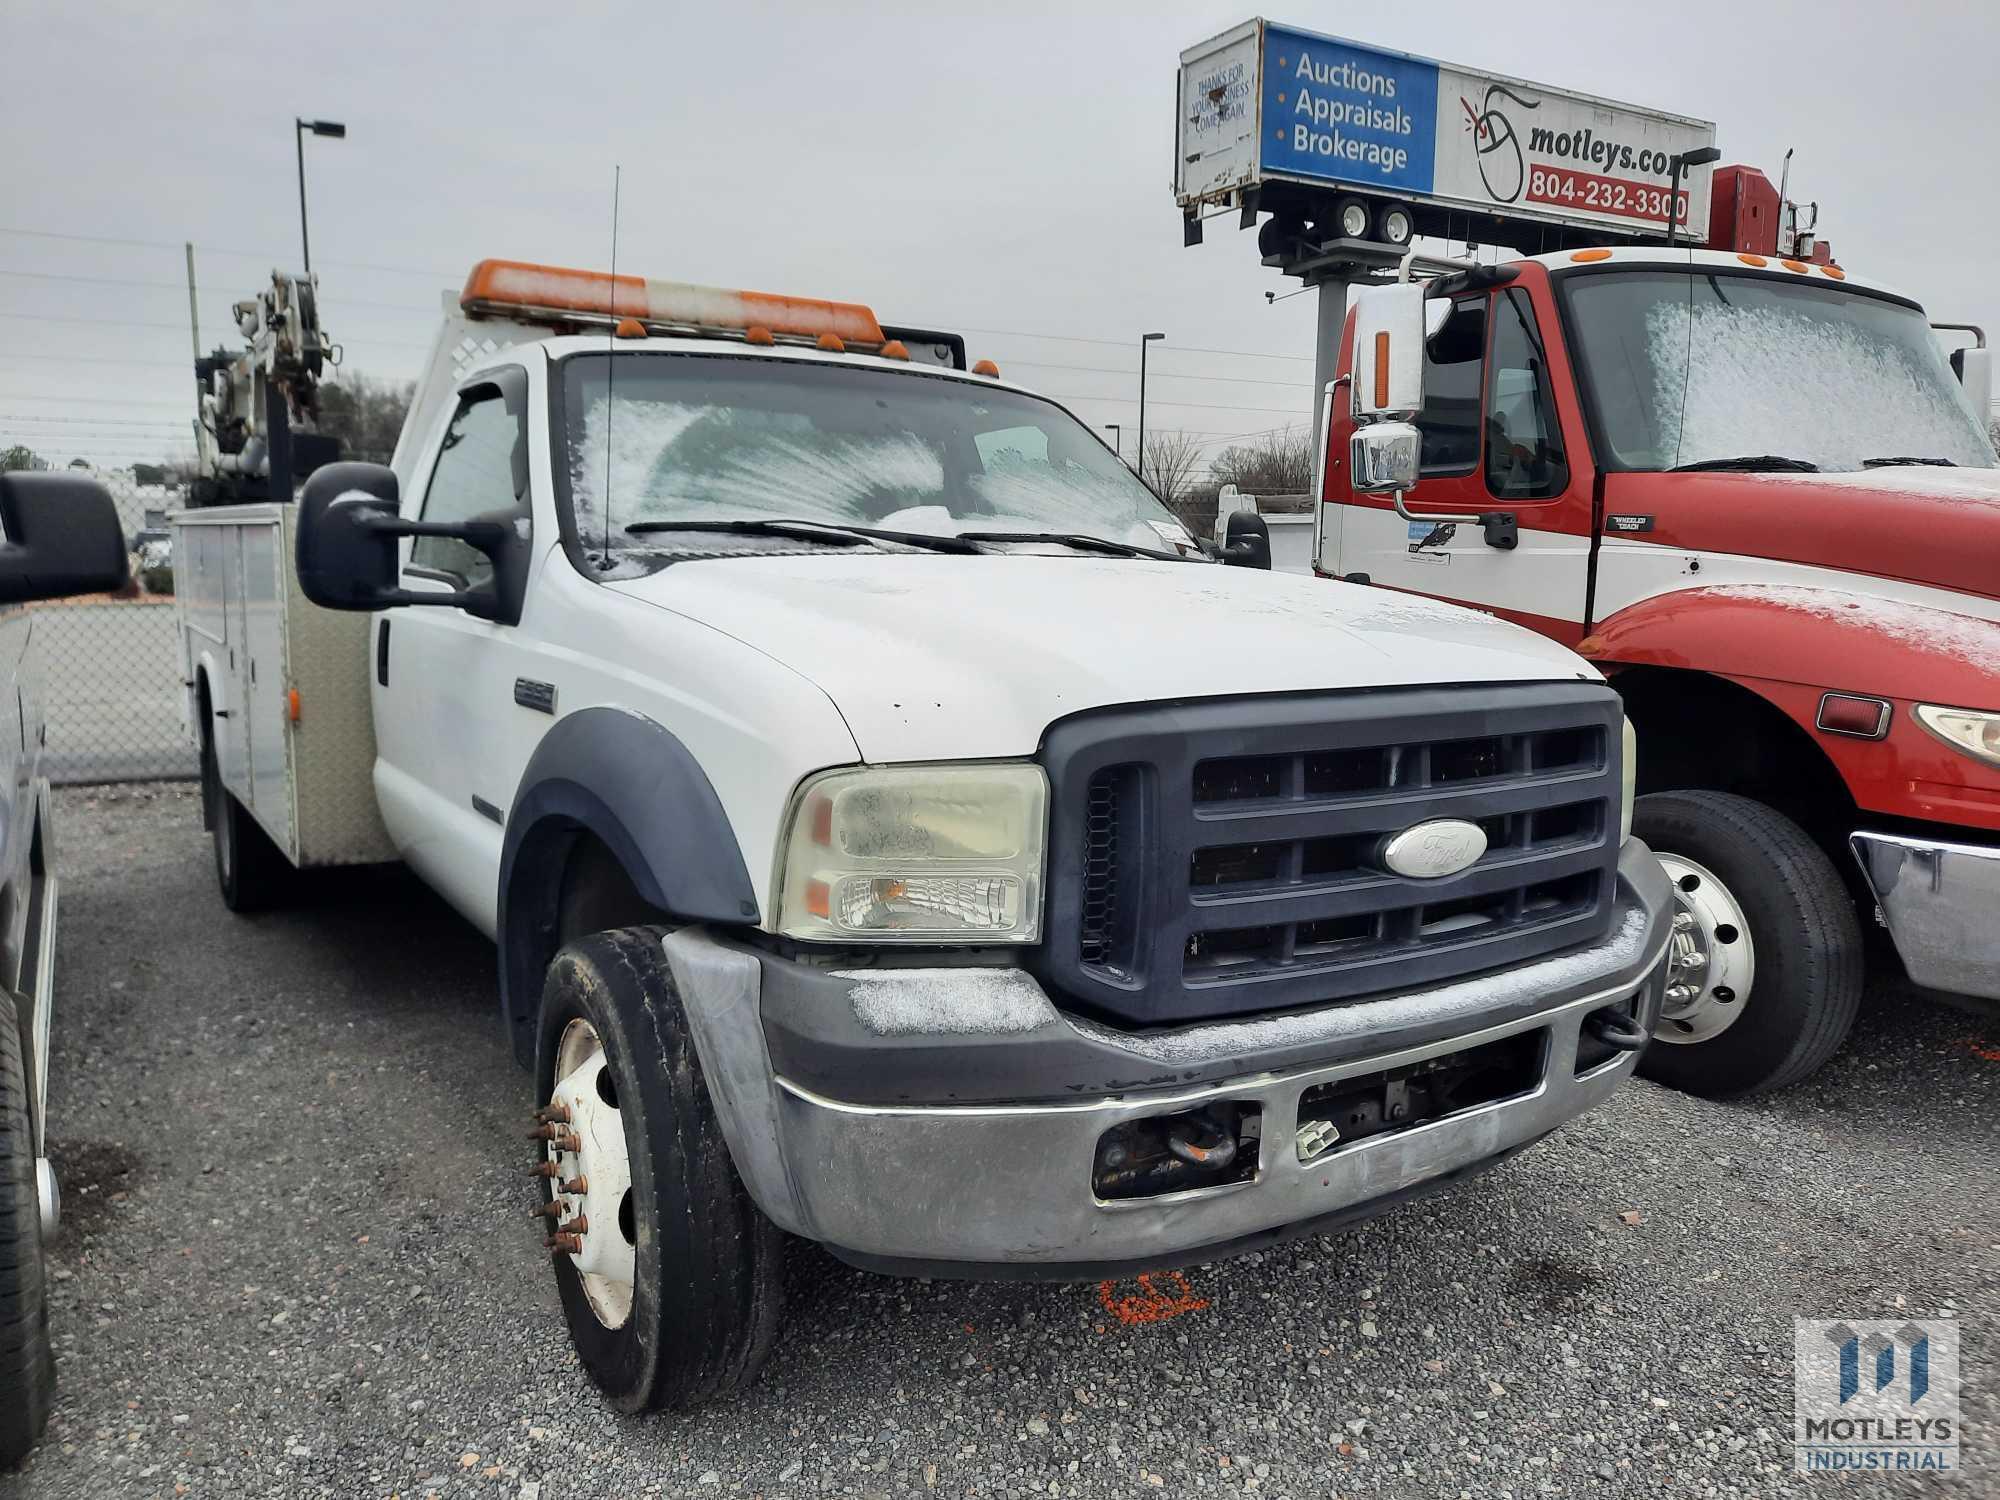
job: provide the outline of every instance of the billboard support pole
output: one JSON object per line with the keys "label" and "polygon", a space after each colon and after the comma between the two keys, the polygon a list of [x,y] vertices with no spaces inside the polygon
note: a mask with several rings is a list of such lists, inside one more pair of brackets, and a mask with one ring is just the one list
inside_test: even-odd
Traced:
{"label": "billboard support pole", "polygon": [[1317,283],[1317,313],[1312,406],[1316,422],[1320,404],[1320,394],[1336,376],[1340,341],[1344,326],[1350,287],[1368,282],[1367,274],[1357,267],[1354,274],[1328,276]]}

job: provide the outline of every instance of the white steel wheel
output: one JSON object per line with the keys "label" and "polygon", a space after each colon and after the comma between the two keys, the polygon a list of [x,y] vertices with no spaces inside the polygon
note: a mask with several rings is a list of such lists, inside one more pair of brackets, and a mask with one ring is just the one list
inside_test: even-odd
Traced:
{"label": "white steel wheel", "polygon": [[568,1256],[578,1274],[592,1312],[607,1330],[623,1327],[632,1314],[636,1252],[630,1157],[615,1075],[608,1065],[602,1041],[590,1022],[579,1017],[568,1021],[558,1043],[553,1091],[545,1117],[549,1135],[545,1145],[546,1158],[557,1170],[550,1187],[556,1208],[550,1248]]}
{"label": "white steel wheel", "polygon": [[1704,1042],[1727,1031],[1744,1014],[1756,974],[1755,950],[1747,917],[1739,900],[1711,869],[1683,855],[1655,851],[1675,890],[1675,911],[1669,949],[1669,976],[1661,1015],[1653,1040],[1677,1046]]}

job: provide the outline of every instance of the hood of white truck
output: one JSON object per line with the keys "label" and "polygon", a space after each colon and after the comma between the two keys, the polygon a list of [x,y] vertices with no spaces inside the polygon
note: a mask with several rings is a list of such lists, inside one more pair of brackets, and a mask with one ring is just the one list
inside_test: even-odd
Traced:
{"label": "hood of white truck", "polygon": [[820,686],[844,717],[867,761],[1030,756],[1053,721],[1087,709],[1146,701],[1403,685],[1598,678],[1594,668],[1564,647],[1482,613],[1364,586],[1234,567],[1064,555],[951,556],[874,553],[691,560],[607,586],[693,618],[753,646]]}

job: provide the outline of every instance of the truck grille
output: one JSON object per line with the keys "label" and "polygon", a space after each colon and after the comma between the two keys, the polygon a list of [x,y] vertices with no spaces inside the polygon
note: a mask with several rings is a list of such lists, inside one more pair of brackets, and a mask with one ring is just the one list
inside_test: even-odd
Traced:
{"label": "truck grille", "polygon": [[[1610,924],[1620,786],[1619,702],[1604,686],[1578,682],[1219,700],[1078,715],[1053,727],[1043,749],[1054,792],[1045,977],[1084,1007],[1132,1024],[1163,1024],[1348,999],[1489,970],[1604,936]],[[1400,877],[1383,864],[1382,847],[1401,830],[1440,817],[1476,823],[1488,849],[1468,870],[1436,880]]]}

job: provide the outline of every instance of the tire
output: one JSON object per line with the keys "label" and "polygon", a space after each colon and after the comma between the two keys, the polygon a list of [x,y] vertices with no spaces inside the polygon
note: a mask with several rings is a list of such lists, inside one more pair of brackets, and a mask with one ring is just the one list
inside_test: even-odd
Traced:
{"label": "tire", "polygon": [[[616,1231],[633,1247],[629,1307],[621,1323],[608,1324],[601,1307],[615,1287],[599,1279],[588,1285],[573,1256],[558,1249],[553,1256],[560,1297],[575,1349],[592,1380],[625,1412],[685,1407],[734,1394],[752,1383],[774,1341],[781,1314],[782,1235],[755,1207],[732,1165],[662,947],[663,927],[627,927],[580,938],[561,949],[547,972],[541,1010],[537,1064],[538,1099],[557,1098],[565,1040],[594,1029],[628,1159],[630,1191],[615,1211],[591,1212],[586,1236]],[[544,1148],[566,1171],[593,1172],[590,1156],[565,1156],[560,1141]],[[541,1178],[544,1208],[554,1201],[555,1182]]]}
{"label": "tire", "polygon": [[[1861,999],[1865,972],[1862,936],[1851,896],[1825,852],[1791,819],[1752,798],[1708,791],[1654,793],[1637,800],[1633,828],[1677,877],[1678,910],[1696,914],[1702,902],[1729,901],[1742,913],[1741,933],[1754,957],[1754,983],[1728,1003],[1736,1012],[1726,1016],[1706,989],[1686,1022],[1665,1014],[1638,1066],[1642,1076],[1706,1098],[1740,1097],[1788,1087],[1813,1073],[1838,1050],[1851,1028]],[[1719,1016],[1724,1028],[1702,1039],[1688,1039]],[[1709,968],[1684,977],[1701,984],[1716,970]],[[1691,930],[1700,935],[1704,920],[1697,915]],[[1730,958],[1711,944],[1714,957]]]}
{"label": "tire", "polygon": [[0,1465],[15,1466],[26,1456],[42,1432],[52,1404],[56,1374],[49,1331],[44,1260],[36,1175],[36,1156],[28,1110],[28,1087],[15,1006],[11,996],[0,990]]}
{"label": "tire", "polygon": [[249,913],[281,904],[294,872],[291,865],[248,811],[221,783],[211,730],[205,720],[201,754],[201,787],[204,824],[210,832],[218,887],[225,905],[233,912]]}

